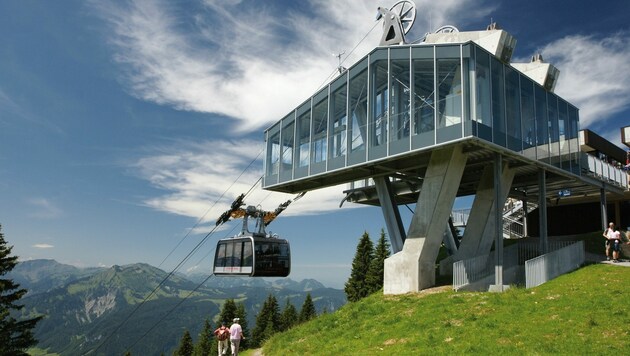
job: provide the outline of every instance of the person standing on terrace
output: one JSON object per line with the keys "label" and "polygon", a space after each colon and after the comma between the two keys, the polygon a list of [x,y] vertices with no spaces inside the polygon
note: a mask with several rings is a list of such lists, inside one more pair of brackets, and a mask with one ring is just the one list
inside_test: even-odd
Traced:
{"label": "person standing on terrace", "polygon": [[608,228],[604,231],[603,236],[606,239],[605,244],[605,249],[606,259],[610,261],[610,251],[611,245],[615,237],[615,224],[611,221]]}

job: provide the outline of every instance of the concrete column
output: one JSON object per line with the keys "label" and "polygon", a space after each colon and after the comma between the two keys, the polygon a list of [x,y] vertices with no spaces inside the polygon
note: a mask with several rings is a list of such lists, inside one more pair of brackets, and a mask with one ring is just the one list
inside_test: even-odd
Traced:
{"label": "concrete column", "polygon": [[[489,252],[494,240],[495,223],[494,222],[496,197],[496,193],[494,179],[494,165],[488,165],[484,169],[471,209],[470,216],[460,245],[458,251],[453,258],[453,262],[474,257]],[[498,186],[501,192],[499,199],[499,213],[503,213],[503,206],[508,196],[515,173],[515,171],[504,164],[500,176]]]}
{"label": "concrete column", "polygon": [[393,255],[385,261],[384,276],[384,294],[401,294],[418,291],[435,285],[435,263],[443,237],[444,229],[447,224],[466,164],[467,155],[462,152],[461,146],[455,146],[432,151],[430,160],[416,206],[402,251]]}
{"label": "concrete column", "polygon": [[378,197],[386,224],[393,252],[394,253],[400,252],[402,250],[405,238],[405,233],[401,217],[392,192],[391,183],[388,177],[375,177],[374,180]]}
{"label": "concrete column", "polygon": [[542,255],[548,252],[548,236],[547,213],[546,186],[546,171],[542,169],[538,173],[539,197],[539,202],[538,206],[539,214],[539,225],[540,245],[540,249]]}

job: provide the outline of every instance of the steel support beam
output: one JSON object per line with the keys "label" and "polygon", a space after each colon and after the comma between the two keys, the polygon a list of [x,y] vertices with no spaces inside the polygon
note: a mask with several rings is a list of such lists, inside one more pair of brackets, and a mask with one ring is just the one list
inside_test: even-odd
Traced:
{"label": "steel support beam", "polygon": [[495,193],[493,206],[494,214],[493,218],[494,222],[495,270],[495,284],[490,287],[490,291],[496,292],[500,292],[504,291],[503,274],[503,262],[504,258],[503,253],[503,206],[504,200],[502,200],[503,195],[501,187],[502,167],[503,169],[502,156],[495,152],[493,165],[494,171],[494,193]]}
{"label": "steel support beam", "polygon": [[394,254],[399,252],[402,250],[406,236],[399,210],[394,198],[391,183],[389,177],[383,176],[373,178],[383,214],[389,235],[392,248]]}
{"label": "steel support beam", "polygon": [[540,245],[540,249],[542,255],[548,252],[548,236],[547,213],[547,201],[546,196],[547,192],[546,185],[546,172],[543,168],[538,171],[539,199],[538,205],[539,213],[539,225]]}

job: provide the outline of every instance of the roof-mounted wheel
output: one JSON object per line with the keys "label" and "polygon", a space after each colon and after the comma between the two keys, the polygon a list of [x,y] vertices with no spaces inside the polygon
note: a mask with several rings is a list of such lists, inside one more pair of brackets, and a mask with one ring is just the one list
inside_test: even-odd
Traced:
{"label": "roof-mounted wheel", "polygon": [[415,22],[416,14],[416,7],[414,2],[405,0],[396,3],[389,9],[381,7],[378,8],[377,20],[383,19],[383,35],[380,42],[381,46],[400,44],[406,43],[405,36],[410,30]]}

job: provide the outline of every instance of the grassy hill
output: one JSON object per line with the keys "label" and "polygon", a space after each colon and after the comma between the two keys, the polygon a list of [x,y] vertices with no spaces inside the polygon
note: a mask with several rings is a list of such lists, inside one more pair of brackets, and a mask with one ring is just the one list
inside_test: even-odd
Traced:
{"label": "grassy hill", "polygon": [[263,346],[264,355],[326,355],[343,354],[362,355],[385,354],[573,354],[630,354],[630,306],[627,299],[630,294],[630,268],[607,265],[591,265],[532,289],[514,288],[499,294],[490,293],[454,292],[448,287],[441,287],[420,293],[397,296],[387,296],[377,293],[357,303],[350,303],[334,313],[323,315],[313,321],[273,337]]}

